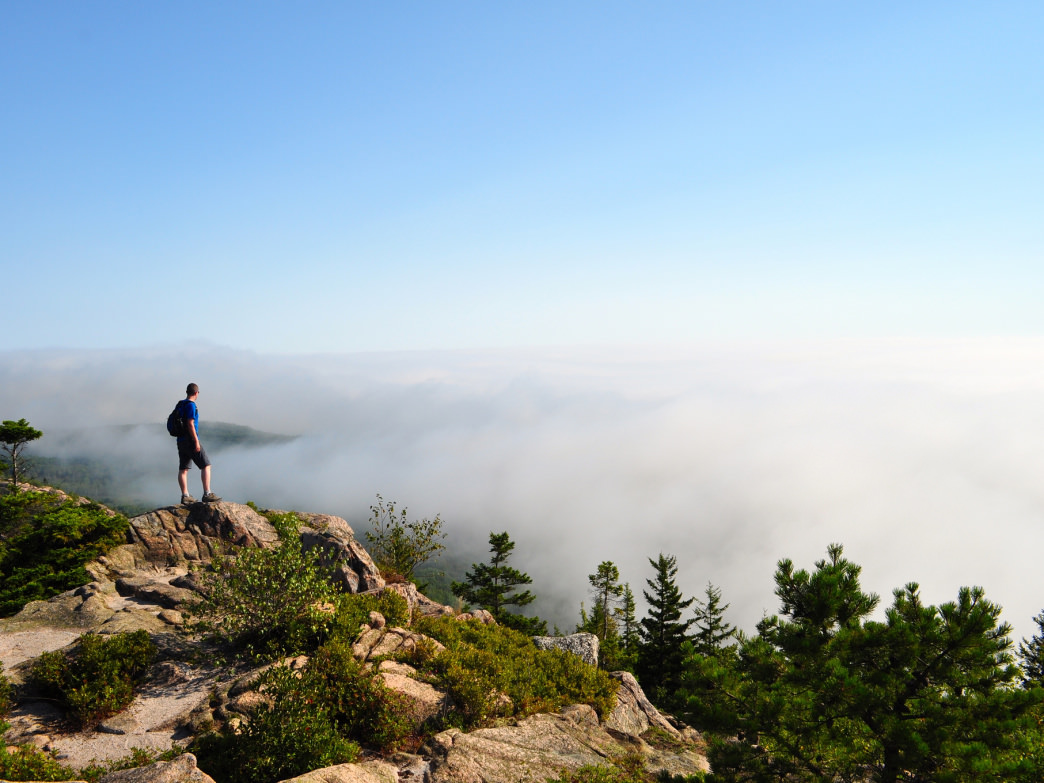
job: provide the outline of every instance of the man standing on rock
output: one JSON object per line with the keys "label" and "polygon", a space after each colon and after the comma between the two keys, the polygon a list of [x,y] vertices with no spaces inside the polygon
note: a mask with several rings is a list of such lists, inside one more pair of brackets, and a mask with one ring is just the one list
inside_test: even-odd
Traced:
{"label": "man standing on rock", "polygon": [[198,384],[190,383],[186,389],[186,399],[181,402],[181,415],[184,421],[184,434],[177,438],[179,461],[179,469],[178,480],[182,495],[181,500],[182,505],[188,505],[197,502],[188,492],[188,474],[191,462],[200,468],[203,490],[202,501],[207,502],[217,502],[222,500],[210,490],[211,463],[200,443],[198,432],[199,411],[196,402],[199,392]]}

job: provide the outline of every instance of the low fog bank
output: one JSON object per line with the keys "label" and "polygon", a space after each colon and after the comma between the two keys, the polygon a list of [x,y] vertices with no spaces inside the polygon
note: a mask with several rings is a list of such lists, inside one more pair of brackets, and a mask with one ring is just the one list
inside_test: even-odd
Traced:
{"label": "low fog bank", "polygon": [[[981,584],[1015,627],[1015,639],[1035,632],[1032,617],[1044,607],[1044,574],[1036,558],[1044,543],[1044,446],[1044,340],[969,341],[713,346],[683,350],[593,349],[499,352],[268,356],[216,347],[89,352],[0,353],[0,419],[24,417],[45,433],[36,453],[108,455],[159,506],[177,501],[174,440],[155,431],[190,380],[199,383],[203,444],[209,419],[300,437],[285,444],[223,451],[214,460],[214,489],[228,500],[340,514],[362,531],[376,493],[409,506],[410,517],[443,515],[450,549],[484,560],[489,532],[507,530],[517,544],[512,564],[533,576],[537,613],[570,631],[587,596],[587,576],[603,560],[614,561],[639,598],[658,552],[676,555],[682,592],[701,596],[708,581],[721,586],[731,621],[750,631],[763,614],[777,611],[772,575],[782,556],[810,568],[832,542],[842,542],[849,557],[863,566],[863,584],[888,603],[892,589],[916,580],[930,603],[951,600],[961,585]],[[146,423],[153,426],[115,430],[102,425]]]}

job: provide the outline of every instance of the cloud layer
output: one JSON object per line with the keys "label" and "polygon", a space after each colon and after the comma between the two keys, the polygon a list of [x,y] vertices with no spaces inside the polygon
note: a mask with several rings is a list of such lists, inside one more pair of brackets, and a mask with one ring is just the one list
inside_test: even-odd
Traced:
{"label": "cloud layer", "polygon": [[540,614],[571,629],[597,563],[612,559],[639,597],[659,551],[677,556],[680,586],[686,595],[700,595],[709,580],[722,588],[732,622],[749,630],[763,614],[777,611],[771,575],[782,556],[808,568],[836,540],[863,569],[864,586],[889,599],[891,589],[916,580],[931,603],[952,599],[960,585],[981,584],[1022,637],[1036,631],[1031,618],[1044,607],[1044,574],[1035,556],[1044,542],[1044,446],[1044,341],[971,341],[707,346],[685,350],[593,349],[497,352],[266,356],[211,346],[104,352],[16,352],[0,354],[0,418],[27,418],[45,433],[39,452],[73,449],[132,459],[141,471],[141,493],[160,505],[176,501],[174,449],[170,439],[140,428],[120,434],[101,429],[75,446],[60,444],[63,429],[162,421],[188,381],[199,382],[203,443],[208,418],[301,437],[291,443],[222,453],[214,464],[214,488],[227,499],[340,514],[362,529],[376,492],[409,506],[411,516],[443,515],[450,549],[484,560],[488,532],[507,530],[517,543],[513,564],[532,575]]}

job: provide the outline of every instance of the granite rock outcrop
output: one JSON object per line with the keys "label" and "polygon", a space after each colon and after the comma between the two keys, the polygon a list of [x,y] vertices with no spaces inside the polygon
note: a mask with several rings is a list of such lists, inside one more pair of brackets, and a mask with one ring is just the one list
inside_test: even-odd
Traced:
{"label": "granite rock outcrop", "polygon": [[[127,541],[88,566],[93,581],[48,600],[29,603],[16,617],[0,621],[0,657],[20,696],[5,738],[9,744],[27,743],[52,752],[71,769],[122,758],[139,749],[154,753],[185,745],[195,736],[223,722],[245,722],[270,699],[256,685],[265,666],[246,671],[220,666],[198,654],[198,643],[184,626],[184,610],[201,592],[200,574],[216,554],[232,552],[234,546],[274,547],[279,534],[265,516],[249,506],[222,502],[162,508],[131,519]],[[522,779],[541,780],[589,764],[605,764],[625,753],[641,753],[648,770],[688,776],[707,768],[700,735],[659,713],[630,674],[618,672],[619,689],[615,709],[601,720],[589,705],[572,705],[555,714],[541,714],[469,732],[453,729],[433,735],[419,751],[316,770],[291,780],[305,783],[431,783],[474,781],[514,783]],[[94,732],[71,732],[51,702],[35,698],[24,677],[34,657],[48,650],[69,648],[82,632],[111,633],[144,629],[161,650],[145,685],[127,710],[103,721]],[[302,547],[319,550],[343,590],[356,593],[392,590],[407,600],[411,618],[452,616],[462,622],[494,623],[484,609],[463,613],[426,598],[413,584],[387,584],[345,520],[323,514],[299,514]],[[420,645],[437,654],[442,645],[408,627],[390,627],[383,616],[373,611],[353,642],[352,653],[408,704],[415,729],[427,725],[454,710],[452,698],[421,678],[413,667],[387,658]],[[190,753],[174,759],[105,775],[102,783],[212,782]],[[538,646],[565,649],[593,666],[597,663],[597,639],[589,634],[535,639]],[[669,750],[655,744],[650,728],[672,739]],[[280,662],[294,670],[308,664],[304,656]]]}

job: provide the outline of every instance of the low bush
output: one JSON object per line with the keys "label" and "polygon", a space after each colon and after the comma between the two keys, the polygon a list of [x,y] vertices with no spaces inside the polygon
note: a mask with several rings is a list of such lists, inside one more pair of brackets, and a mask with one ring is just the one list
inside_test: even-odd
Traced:
{"label": "low bush", "polygon": [[[77,777],[74,772],[57,761],[54,755],[27,744],[9,750],[5,743],[0,743],[0,776],[6,781],[67,781]],[[0,735],[10,727],[6,723],[0,723]]]}
{"label": "low bush", "polygon": [[302,653],[319,642],[328,632],[334,616],[329,610],[337,593],[331,581],[330,569],[321,565],[319,551],[303,551],[298,533],[301,522],[294,512],[269,516],[280,535],[281,543],[272,549],[240,548],[231,554],[215,557],[203,580],[203,598],[188,607],[194,629],[250,658],[269,659]]}
{"label": "low bush", "polygon": [[[5,743],[0,742],[0,775],[4,780],[17,781],[65,781],[74,777],[72,771],[60,764],[53,755],[28,744],[10,750]],[[0,718],[6,717],[12,706],[13,687],[0,666]],[[6,732],[11,725],[0,719],[0,735]]]}
{"label": "low bush", "polygon": [[90,582],[84,565],[116,546],[126,542],[127,520],[123,515],[112,515],[95,504],[80,505],[47,492],[20,491],[0,495],[0,616],[9,616],[18,612],[31,600],[42,600]]}
{"label": "low bush", "polygon": [[242,727],[226,724],[218,731],[200,738],[193,747],[202,768],[220,783],[270,782],[301,774],[312,769],[353,761],[359,754],[359,744],[383,753],[398,749],[414,733],[407,705],[399,695],[389,690],[373,668],[366,669],[353,658],[349,643],[333,640],[320,647],[301,671],[278,665],[264,673],[256,684],[266,702]]}
{"label": "low bush", "polygon": [[353,657],[349,643],[333,640],[320,648],[310,660],[303,677],[307,686],[313,689],[324,708],[328,710],[340,733],[366,746],[383,752],[397,749],[412,732],[408,706],[400,695],[388,689],[374,668],[366,669]]}
{"label": "low bush", "polygon": [[144,630],[107,636],[84,634],[79,638],[77,646],[69,653],[59,651],[47,652],[37,658],[31,669],[30,676],[35,685],[45,693],[59,700],[81,727],[88,728],[128,706],[133,699],[135,685],[148,670],[156,656],[157,649]]}
{"label": "low bush", "polygon": [[650,783],[655,779],[645,772],[643,760],[641,754],[632,754],[615,759],[607,764],[586,765],[574,771],[563,770],[558,777],[548,779],[546,783]]}
{"label": "low bush", "polygon": [[414,625],[415,629],[441,642],[448,649],[437,656],[422,647],[403,656],[431,682],[451,693],[466,727],[472,727],[501,716],[520,717],[543,711],[554,711],[573,703],[588,703],[604,718],[615,706],[617,684],[607,673],[585,663],[573,654],[559,650],[538,650],[526,634],[498,625],[486,625],[442,617],[420,619]]}
{"label": "low bush", "polygon": [[351,642],[358,636],[360,625],[368,623],[370,612],[375,611],[381,613],[390,627],[408,627],[410,622],[410,611],[406,600],[399,594],[390,590],[376,594],[340,594],[334,599],[335,614],[330,633],[332,638]]}
{"label": "low bush", "polygon": [[314,689],[310,680],[284,666],[277,666],[267,671],[258,683],[270,700],[242,726],[227,724],[219,731],[198,738],[192,748],[201,767],[219,783],[270,783],[299,775],[311,770],[356,760],[359,752],[358,745],[343,737],[337,730],[335,720]]}
{"label": "low bush", "polygon": [[13,701],[13,687],[9,679],[3,671],[2,663],[0,663],[0,718],[6,717],[10,711]]}
{"label": "low bush", "polygon": [[636,753],[616,758],[605,764],[584,766],[574,771],[563,771],[557,777],[548,779],[547,783],[701,783],[706,779],[702,773],[692,776],[675,776],[665,771],[655,774],[647,771],[644,766],[644,756]]}

